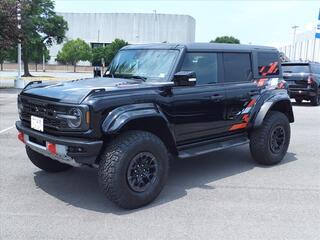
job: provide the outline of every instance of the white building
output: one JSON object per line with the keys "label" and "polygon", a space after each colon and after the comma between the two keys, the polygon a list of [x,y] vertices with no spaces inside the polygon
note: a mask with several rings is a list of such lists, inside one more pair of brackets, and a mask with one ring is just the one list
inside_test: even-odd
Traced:
{"label": "white building", "polygon": [[283,52],[292,60],[314,61],[320,62],[320,39],[316,39],[315,36],[315,32],[317,31],[313,30],[315,31],[307,31],[300,33],[299,32],[296,36],[295,43],[293,44],[288,45],[280,47],[279,50]]}
{"label": "white building", "polygon": [[[134,13],[57,13],[60,15],[68,22],[68,27],[69,29],[66,34],[67,40],[81,38],[93,47],[104,45],[112,42],[116,37],[124,40],[131,44],[159,42],[180,43],[195,42],[195,20],[193,17],[186,15],[162,14],[152,13],[148,14]],[[64,44],[59,45],[55,45],[50,48],[50,54],[51,58],[49,63],[55,63],[55,59],[58,52]]]}

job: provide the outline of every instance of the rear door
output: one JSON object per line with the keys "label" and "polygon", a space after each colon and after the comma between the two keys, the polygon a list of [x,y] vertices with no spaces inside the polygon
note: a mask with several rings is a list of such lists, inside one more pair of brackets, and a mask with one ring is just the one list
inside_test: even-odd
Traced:
{"label": "rear door", "polygon": [[255,96],[259,94],[259,90],[258,85],[254,83],[253,74],[252,60],[252,56],[250,52],[241,52],[239,53],[223,53],[224,79],[225,86],[226,92],[226,113],[225,111],[226,126],[225,131],[231,133],[238,132],[238,130],[242,130],[246,128],[247,122],[246,113],[253,103],[251,101]]}

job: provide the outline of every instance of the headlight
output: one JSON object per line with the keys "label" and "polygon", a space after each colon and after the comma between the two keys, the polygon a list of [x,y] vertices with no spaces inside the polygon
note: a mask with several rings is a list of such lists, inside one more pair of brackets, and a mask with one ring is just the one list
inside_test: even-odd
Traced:
{"label": "headlight", "polygon": [[67,122],[69,127],[72,128],[77,128],[81,126],[82,120],[82,113],[80,109],[76,108],[73,108],[69,110],[69,113],[68,111],[70,117],[67,118]]}

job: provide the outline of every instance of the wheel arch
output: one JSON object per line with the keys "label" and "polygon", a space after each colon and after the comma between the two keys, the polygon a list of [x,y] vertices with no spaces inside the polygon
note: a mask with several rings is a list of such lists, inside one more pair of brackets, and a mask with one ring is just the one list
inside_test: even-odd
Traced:
{"label": "wheel arch", "polygon": [[277,111],[282,113],[286,115],[290,123],[294,122],[294,116],[292,106],[290,99],[286,98],[282,99],[280,99],[268,101],[263,104],[258,112],[254,121],[254,128],[257,127],[259,127],[263,122],[267,114],[271,111]]}
{"label": "wheel arch", "polygon": [[129,105],[122,107],[117,108],[110,112],[103,122],[102,127],[102,132],[106,135],[117,135],[122,133],[126,131],[135,130],[145,131],[150,132],[159,137],[168,149],[170,153],[176,155],[177,151],[176,144],[173,132],[168,121],[166,117],[162,112],[160,108],[156,105],[151,103],[144,103],[142,104],[135,104]]}

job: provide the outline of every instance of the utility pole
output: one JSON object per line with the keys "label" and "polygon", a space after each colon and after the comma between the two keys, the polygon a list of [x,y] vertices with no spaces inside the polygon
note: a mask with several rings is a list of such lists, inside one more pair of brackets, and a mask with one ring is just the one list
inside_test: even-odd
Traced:
{"label": "utility pole", "polygon": [[299,57],[299,61],[300,59],[302,62],[302,51],[303,43],[301,40],[300,45]]}
{"label": "utility pole", "polygon": [[315,61],[315,56],[316,46],[316,42],[317,38],[314,38],[313,45],[312,59],[312,61]]}
{"label": "utility pole", "polygon": [[16,4],[17,16],[17,21],[18,35],[19,33],[18,40],[18,75],[14,83],[16,89],[17,88],[24,88],[24,80],[21,79],[21,40],[20,36],[21,28],[21,5],[20,0],[17,0]]}
{"label": "utility pole", "polygon": [[309,40],[307,40],[306,43],[306,51],[305,60],[307,61],[308,60],[308,56],[309,44]]}
{"label": "utility pole", "polygon": [[43,49],[42,62],[42,71],[45,72],[46,71],[45,64],[45,50],[46,50],[44,46],[43,45]]}
{"label": "utility pole", "polygon": [[291,55],[292,60],[296,59],[295,58],[296,52],[296,45],[295,47],[296,43],[295,45],[296,35],[296,29],[300,26],[295,25],[293,27],[292,25],[293,33],[293,52],[292,50],[293,54],[293,58]]}

